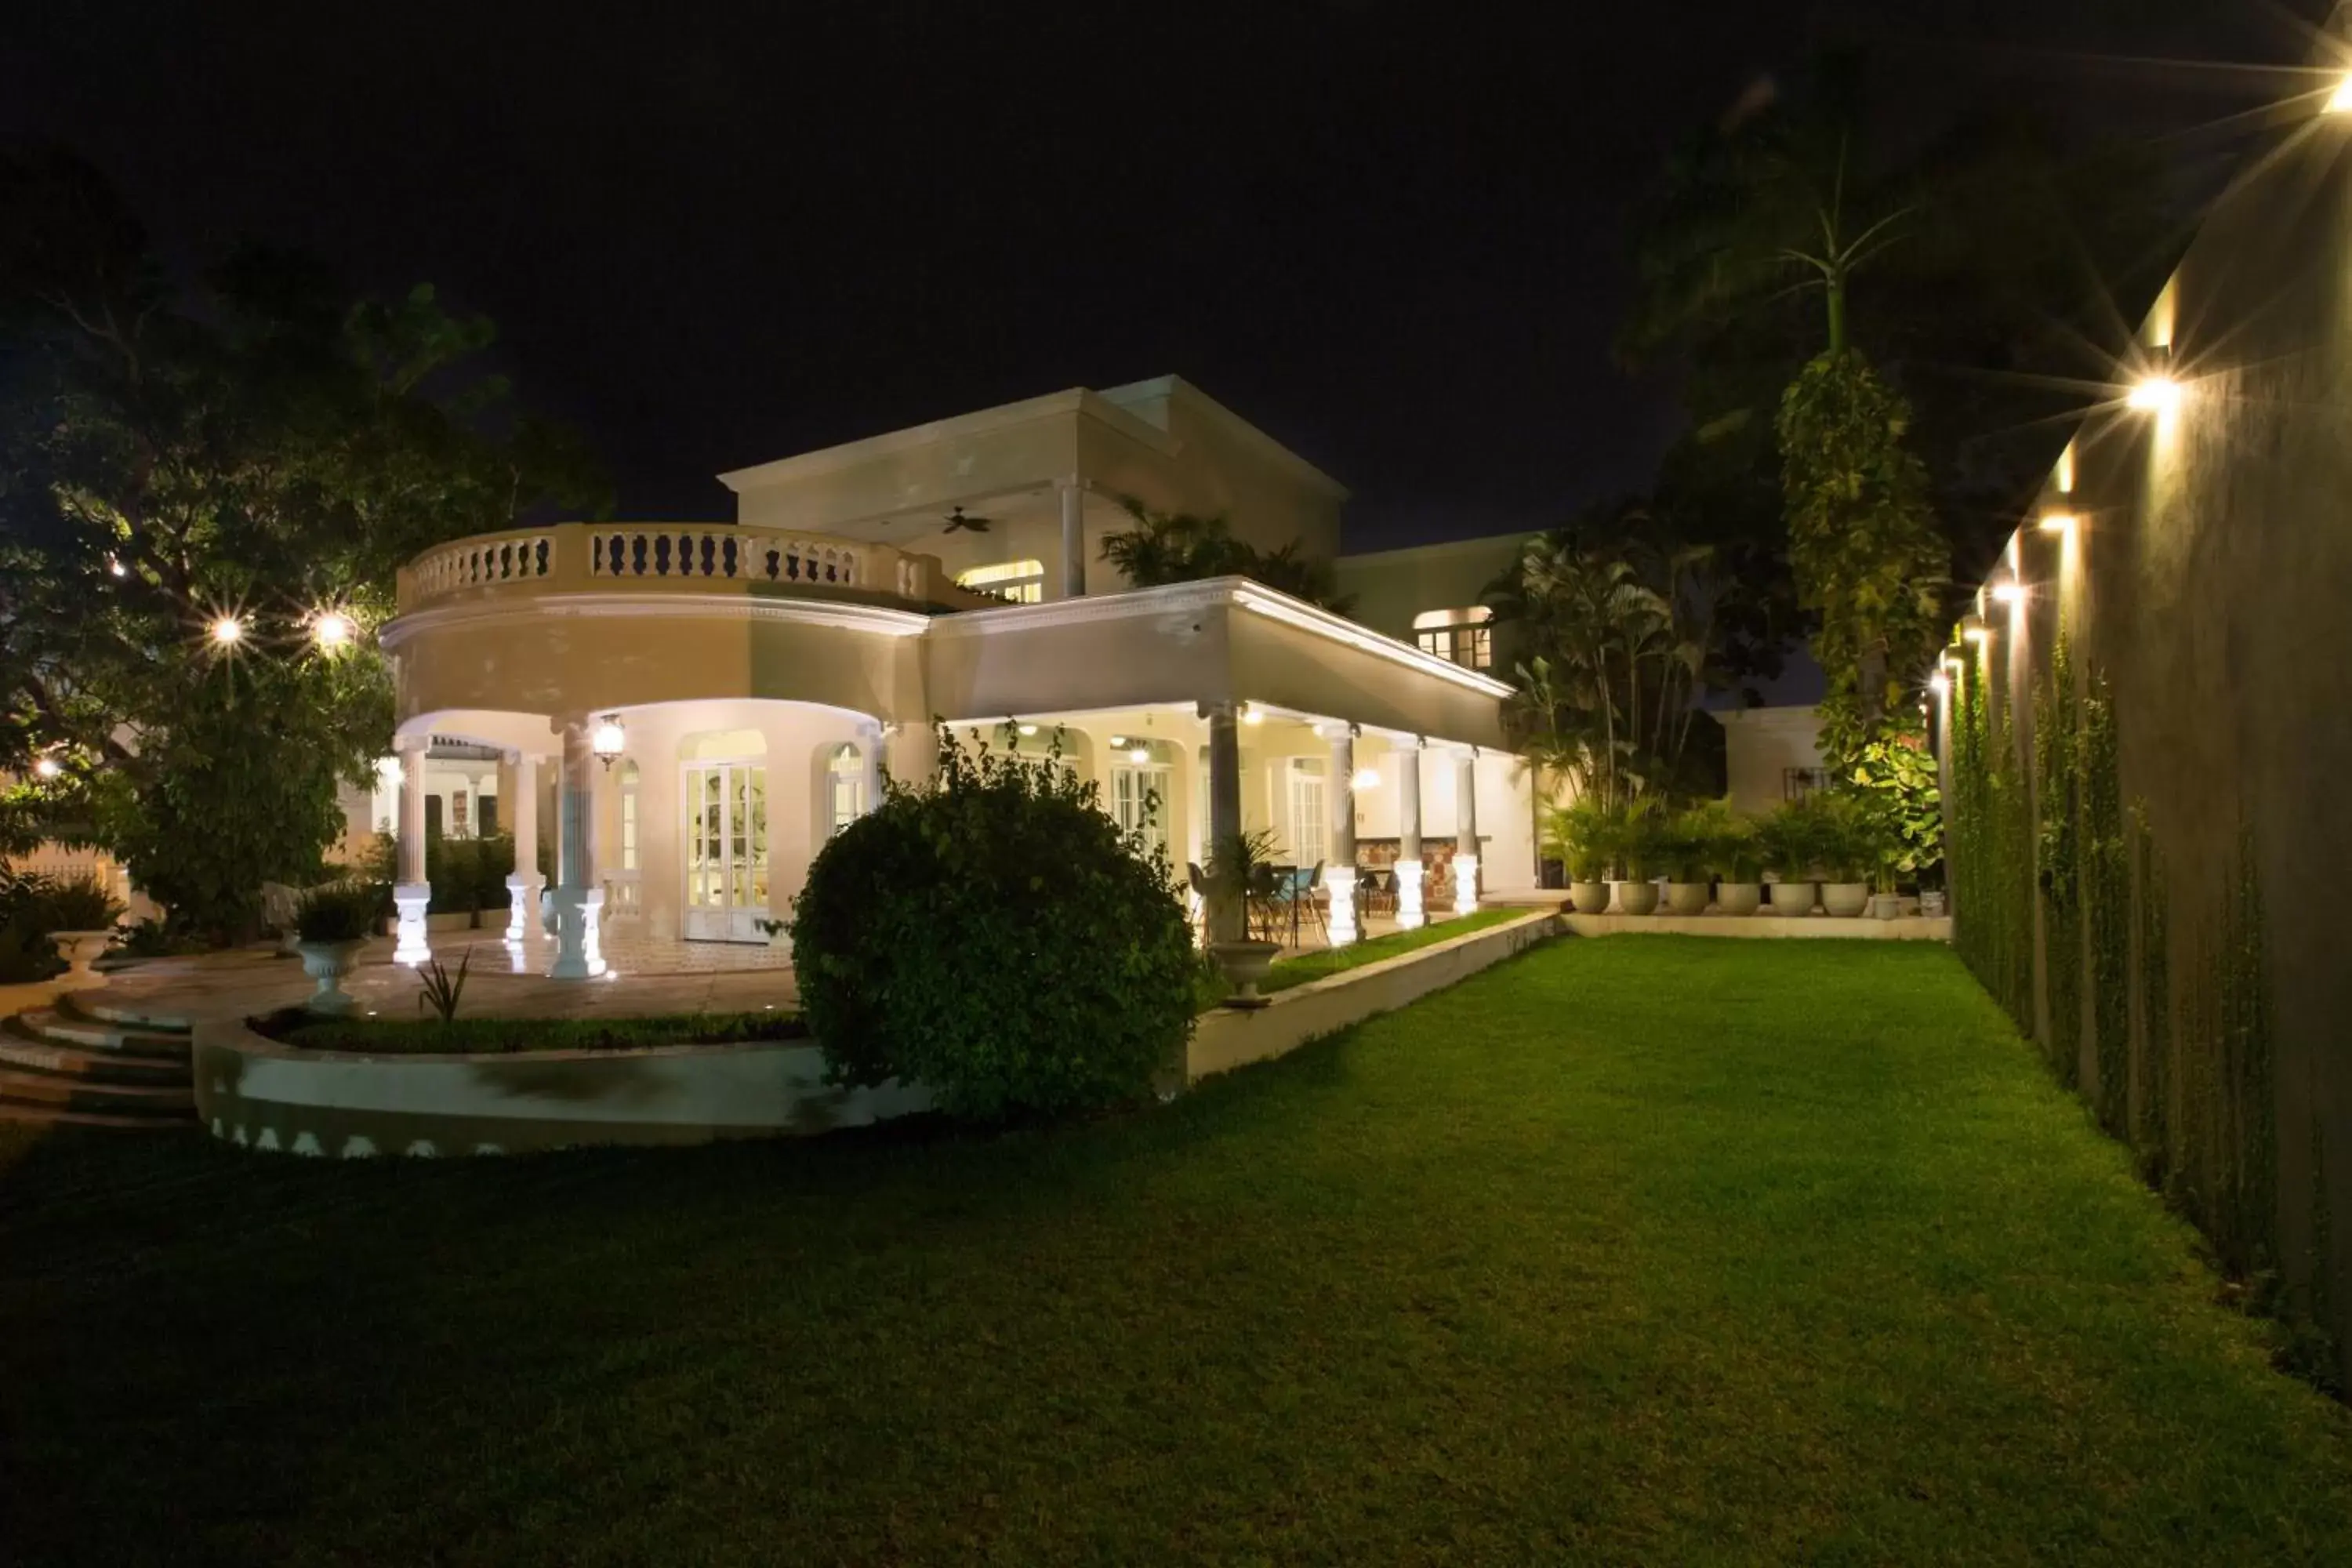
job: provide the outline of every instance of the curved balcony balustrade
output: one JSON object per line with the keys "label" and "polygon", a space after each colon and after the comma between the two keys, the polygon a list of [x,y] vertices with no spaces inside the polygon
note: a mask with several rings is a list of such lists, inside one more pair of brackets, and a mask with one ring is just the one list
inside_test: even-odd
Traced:
{"label": "curved balcony balustrade", "polygon": [[400,571],[396,583],[399,615],[441,604],[494,595],[660,591],[697,594],[730,593],[839,599],[932,610],[982,608],[1002,601],[955,584],[934,557],[838,537],[720,524],[567,523],[467,537],[432,547]]}

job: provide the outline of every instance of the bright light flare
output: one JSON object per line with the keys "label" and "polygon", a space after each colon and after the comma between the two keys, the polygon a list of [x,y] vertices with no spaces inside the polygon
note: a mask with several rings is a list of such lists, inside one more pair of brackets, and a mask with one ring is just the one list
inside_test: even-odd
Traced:
{"label": "bright light flare", "polygon": [[1365,766],[1355,771],[1350,779],[1350,787],[1355,790],[1365,790],[1377,787],[1381,782],[1378,769]]}
{"label": "bright light flare", "polygon": [[209,625],[208,635],[214,644],[222,647],[233,647],[242,641],[246,632],[245,625],[237,616],[224,615],[215,618]]}
{"label": "bright light flare", "polygon": [[351,616],[339,610],[329,610],[314,617],[311,629],[314,641],[320,649],[331,652],[349,647],[357,637],[357,625]]}
{"label": "bright light flare", "polygon": [[2352,73],[2348,73],[2339,81],[2326,103],[2326,112],[2332,114],[2352,113]]}
{"label": "bright light flare", "polygon": [[2062,511],[2053,511],[2043,514],[2039,521],[2039,528],[2045,532],[2063,532],[2074,527],[2077,519],[2073,513]]}
{"label": "bright light flare", "polygon": [[1244,706],[1242,715],[1242,721],[1247,724],[1255,725],[1263,722],[1265,716],[1264,711],[1253,704]]}
{"label": "bright light flare", "polygon": [[2022,601],[2026,596],[2026,591],[2023,585],[2014,581],[2004,581],[1991,585],[1990,593],[1992,599],[1998,603],[2013,605]]}
{"label": "bright light flare", "polygon": [[1949,677],[1940,669],[1930,677],[1928,684],[1932,691],[1939,698],[1947,694],[1950,686]]}
{"label": "bright light flare", "polygon": [[1981,644],[1989,640],[1990,634],[1988,628],[1980,626],[1969,626],[1963,630],[1962,636],[1969,643]]}
{"label": "bright light flare", "polygon": [[2179,408],[2183,394],[2179,384],[2168,375],[2150,374],[2138,381],[2130,390],[2126,400],[2128,407],[2137,412],[2168,415]]}
{"label": "bright light flare", "polygon": [[623,754],[626,743],[625,729],[617,717],[608,715],[597,723],[591,736],[591,745],[593,754],[608,763]]}
{"label": "bright light flare", "polygon": [[1128,756],[1130,763],[1138,764],[1148,763],[1151,759],[1151,753],[1148,747],[1139,745],[1129,751]]}
{"label": "bright light flare", "polygon": [[35,762],[33,770],[37,777],[45,781],[54,780],[60,776],[63,771],[62,765],[53,757],[42,756]]}

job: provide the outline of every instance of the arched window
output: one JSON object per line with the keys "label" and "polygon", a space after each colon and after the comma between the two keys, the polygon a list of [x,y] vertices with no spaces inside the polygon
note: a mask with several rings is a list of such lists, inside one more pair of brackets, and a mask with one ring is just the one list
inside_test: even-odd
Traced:
{"label": "arched window", "polygon": [[845,742],[834,748],[827,764],[829,835],[840,833],[866,811],[866,769],[864,754],[858,746]]}
{"label": "arched window", "polygon": [[1491,608],[1482,605],[1429,611],[1415,616],[1413,623],[1415,641],[1423,650],[1472,669],[1486,669],[1492,666]]}
{"label": "arched window", "polygon": [[1041,603],[1045,572],[1042,560],[1024,559],[976,566],[957,574],[959,585],[1015,603]]}

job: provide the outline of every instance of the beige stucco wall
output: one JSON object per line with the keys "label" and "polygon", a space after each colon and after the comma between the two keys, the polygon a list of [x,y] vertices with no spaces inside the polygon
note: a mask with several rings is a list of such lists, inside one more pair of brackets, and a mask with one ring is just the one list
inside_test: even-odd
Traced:
{"label": "beige stucco wall", "polygon": [[1349,616],[1374,629],[1409,643],[1413,638],[1412,619],[1423,612],[1482,605],[1486,587],[1515,561],[1528,536],[1513,532],[1399,550],[1342,555],[1336,563],[1339,591],[1353,597]]}
{"label": "beige stucco wall", "polygon": [[1820,720],[1811,705],[1727,710],[1716,714],[1725,731],[1728,799],[1738,810],[1761,813],[1779,805],[1785,798],[1784,771],[1793,769],[1817,770],[1824,764],[1819,744]]}

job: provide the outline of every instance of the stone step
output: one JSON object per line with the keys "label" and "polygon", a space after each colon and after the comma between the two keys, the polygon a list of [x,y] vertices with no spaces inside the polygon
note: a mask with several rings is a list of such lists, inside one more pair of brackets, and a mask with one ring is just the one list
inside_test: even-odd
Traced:
{"label": "stone step", "polygon": [[188,1059],[141,1056],[34,1039],[8,1031],[0,1033],[0,1067],[15,1068],[86,1081],[184,1086],[191,1080]]}
{"label": "stone step", "polygon": [[118,1114],[192,1118],[194,1110],[193,1088],[187,1085],[156,1085],[90,1082],[22,1068],[0,1067],[0,1101],[13,1104]]}
{"label": "stone step", "polygon": [[123,1056],[181,1062],[189,1058],[192,1041],[186,1034],[134,1028],[109,1022],[88,1021],[54,1009],[27,1011],[5,1020],[6,1033],[38,1043],[109,1051]]}
{"label": "stone step", "polygon": [[193,1124],[192,1119],[154,1115],[126,1115],[18,1103],[0,1099],[0,1122],[81,1126],[96,1128],[143,1131],[180,1129]]}
{"label": "stone step", "polygon": [[84,1023],[105,1024],[142,1031],[186,1036],[192,1030],[192,1020],[186,1016],[144,1004],[110,998],[106,993],[87,991],[64,994],[55,1005],[58,1012]]}

